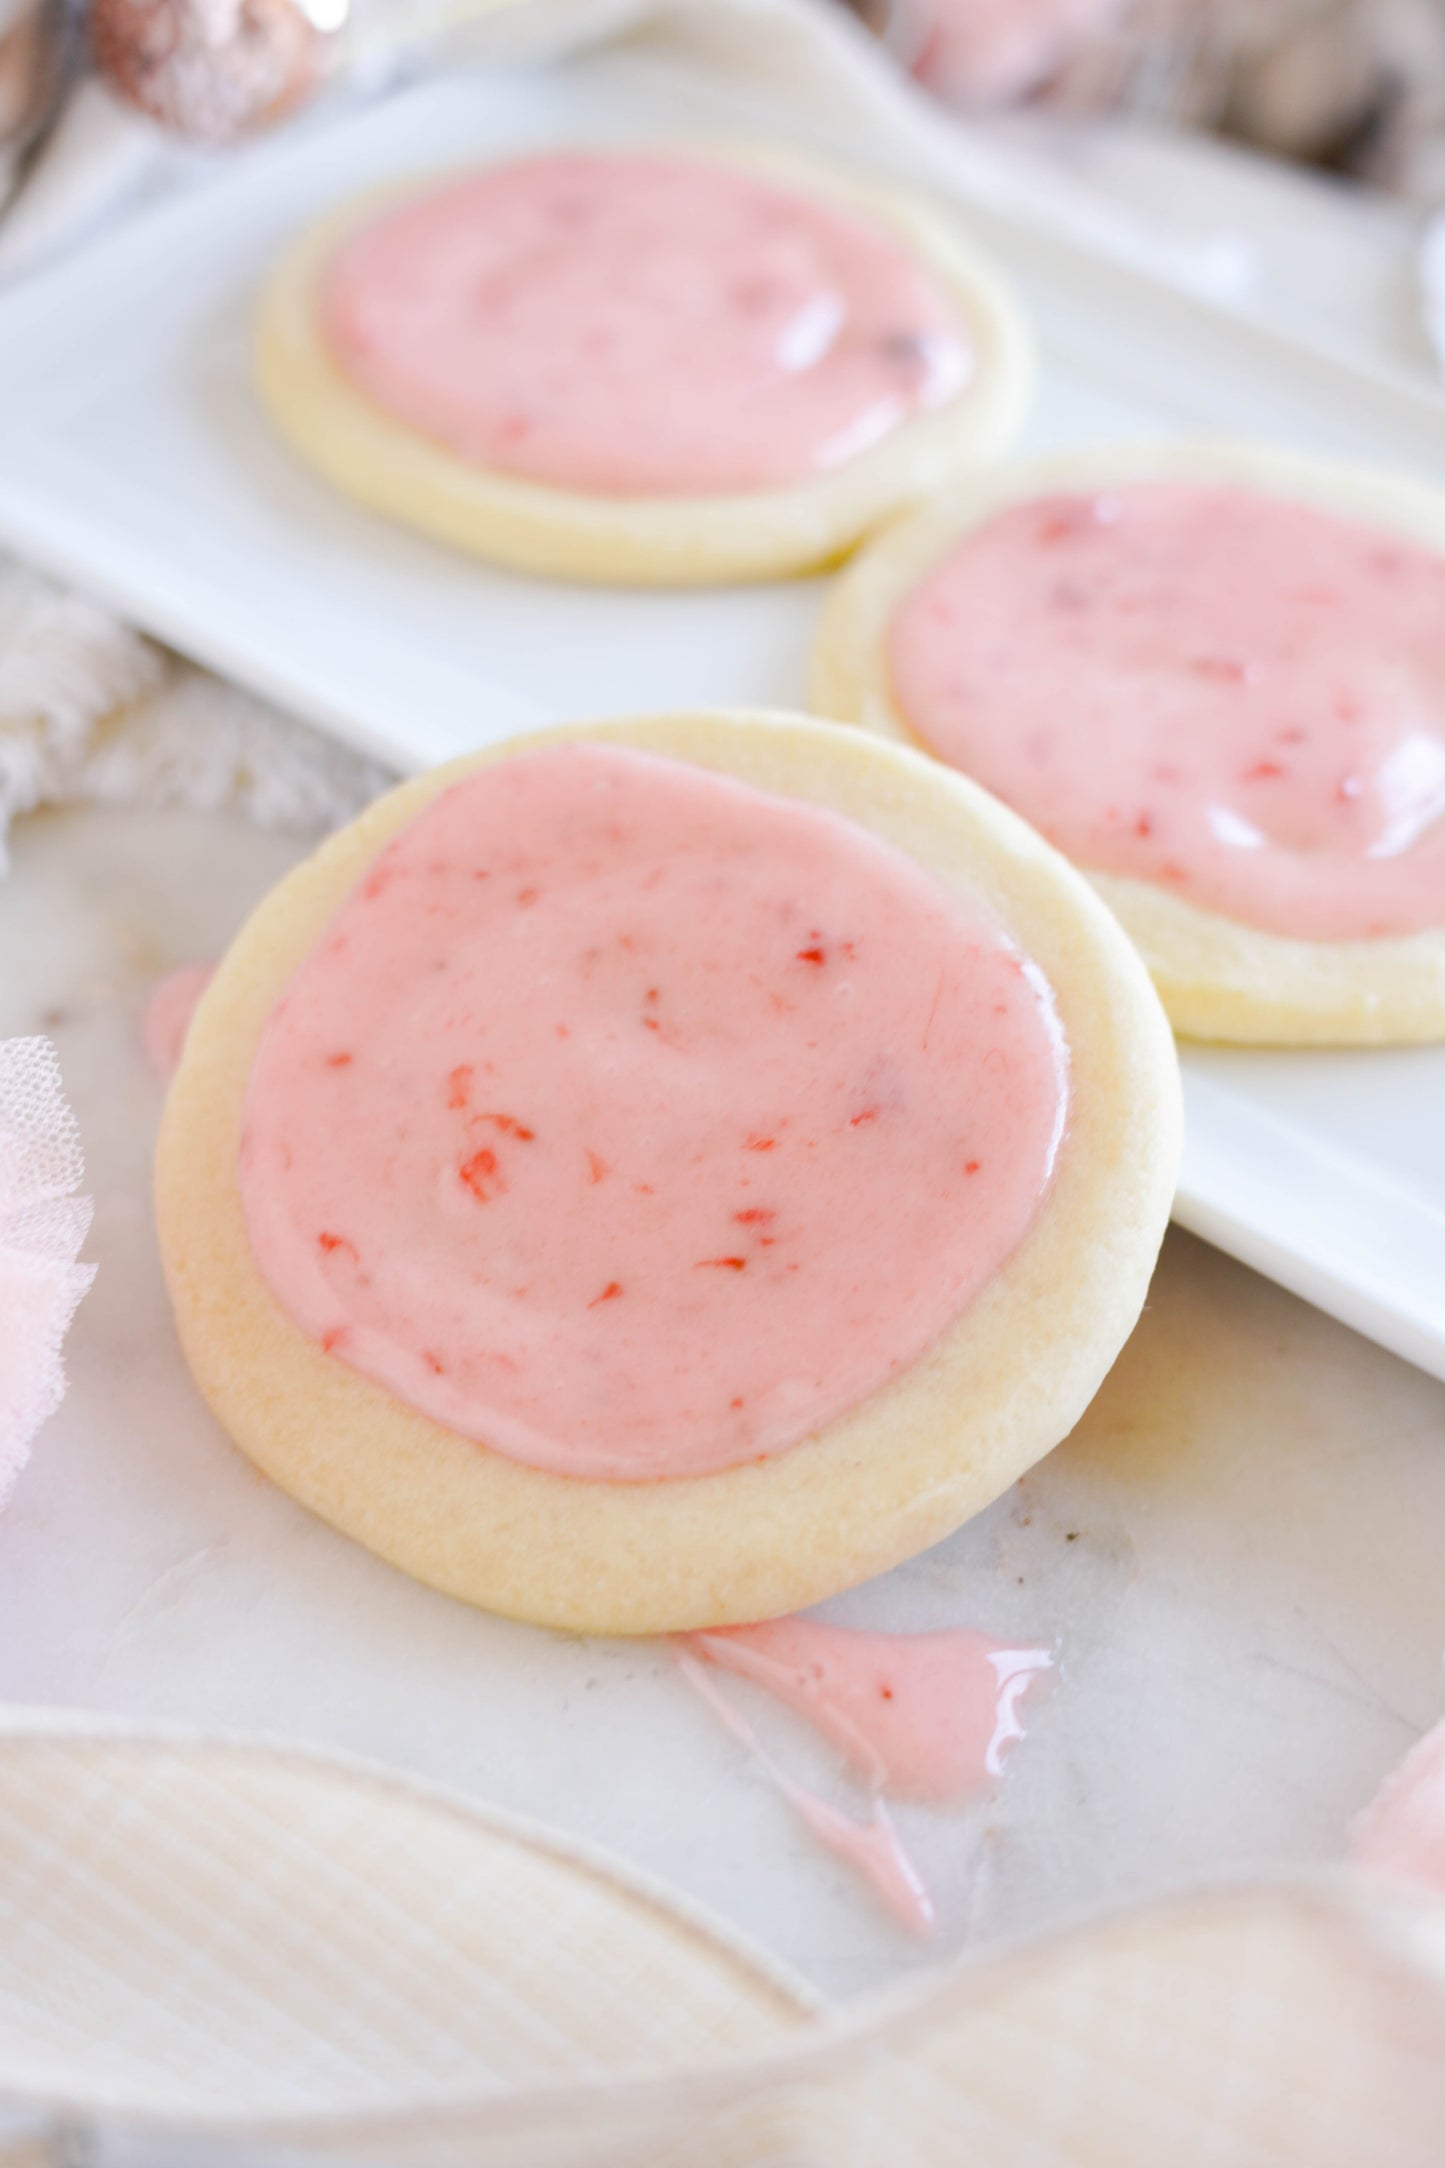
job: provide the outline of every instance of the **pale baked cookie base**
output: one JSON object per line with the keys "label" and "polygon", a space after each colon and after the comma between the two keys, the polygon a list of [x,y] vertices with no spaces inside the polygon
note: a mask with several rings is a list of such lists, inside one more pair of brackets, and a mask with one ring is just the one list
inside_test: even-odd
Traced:
{"label": "pale baked cookie base", "polygon": [[1033,382],[1031,343],[1020,315],[999,275],[942,214],[904,193],[855,181],[826,166],[794,156],[688,147],[687,153],[761,169],[814,194],[849,202],[895,232],[953,294],[976,347],[974,378],[956,399],[899,427],[886,441],[815,480],[770,492],[706,498],[620,498],[573,493],[471,465],[380,409],[351,385],[322,342],[315,302],[320,272],[344,238],[388,208],[457,176],[437,173],[350,202],[302,235],[278,264],[262,296],[255,347],[255,381],[265,405],[295,450],[334,485],[376,511],[464,551],[530,572],[598,583],[690,586],[800,575],[835,563],[888,518],[1004,447],[1023,419]]}
{"label": "pale baked cookie base", "polygon": [[[903,598],[965,533],[1006,505],[1056,491],[1097,490],[1132,481],[1183,479],[1237,483],[1352,515],[1445,552],[1445,494],[1391,475],[1242,443],[1120,445],[991,469],[891,529],[858,559],[832,590],[821,621],[813,661],[809,700],[816,712],[921,746],[894,700],[884,647],[888,628]],[[1177,1033],[1202,1040],[1279,1045],[1380,1045],[1445,1040],[1445,925],[1408,936],[1346,942],[1316,942],[1278,936],[1190,903],[1152,883],[1090,871],[1089,876],[1139,946]]]}
{"label": "pale baked cookie base", "polygon": [[[1071,1430],[1137,1319],[1169,1212],[1180,1146],[1179,1078],[1167,1024],[1135,952],[1087,884],[1021,822],[973,785],[911,752],[804,718],[715,713],[586,726],[518,741],[436,771],[389,794],[281,883],[244,926],[198,1008],[167,1104],[158,1151],[157,1196],[161,1246],[183,1346],[203,1394],[239,1446],[284,1489],[346,1533],[425,1582],[490,1609],[561,1628],[640,1635],[782,1615],[881,1571],[938,1540],[993,1499]],[[523,1466],[438,1425],[311,1342],[274,1300],[251,1258],[236,1173],[244,1094],[262,1028],[284,986],[385,842],[460,775],[561,737],[617,742],[728,774],[762,789],[834,808],[990,904],[1053,984],[1071,1053],[1073,1109],[1054,1179],[1024,1243],[958,1322],[920,1361],[848,1415],[782,1455],[701,1478],[631,1484],[569,1478]]]}

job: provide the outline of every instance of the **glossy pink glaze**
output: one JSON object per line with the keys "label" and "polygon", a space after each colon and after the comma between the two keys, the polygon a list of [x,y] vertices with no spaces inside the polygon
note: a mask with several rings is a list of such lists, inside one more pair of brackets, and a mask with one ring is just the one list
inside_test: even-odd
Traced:
{"label": "glossy pink glaze", "polygon": [[1368,525],[1242,488],[1151,482],[1092,496],[1054,496],[1005,509],[964,540],[914,590],[896,615],[887,644],[892,683],[903,715],[930,748],[1004,798],[1084,868],[1153,882],[1191,902],[1275,934],[1318,940],[1372,938],[1445,925],[1445,556]]}
{"label": "glossy pink glaze", "polygon": [[937,1931],[937,1917],[933,1899],[896,1830],[883,1799],[873,1799],[870,1820],[860,1823],[816,1794],[788,1779],[780,1779],[781,1787],[798,1816],[826,1848],[867,1880],[885,1907],[905,1930],[921,1939],[931,1938]]}
{"label": "glossy pink glaze", "polygon": [[320,285],[322,334],[341,369],[372,403],[473,464],[560,488],[627,496],[708,495],[777,488],[832,469],[964,388],[973,361],[965,327],[943,288],[887,231],[847,208],[723,163],[647,154],[570,153],[532,158],[479,171],[384,214],[338,249]]}
{"label": "glossy pink glaze", "polygon": [[764,1748],[750,1723],[712,1683],[702,1665],[679,1644],[679,1667],[684,1677],[764,1773],[815,1838],[867,1881],[888,1912],[907,1931],[925,1939],[936,1933],[936,1912],[928,1890],[901,1841],[883,1800],[875,1796],[869,1821],[859,1822],[786,1774]]}
{"label": "glossy pink glaze", "polygon": [[798,1616],[746,1627],[715,1630],[686,1637],[688,1645],[700,1658],[763,1687],[798,1712],[842,1752],[865,1782],[896,1797],[948,1801],[965,1798],[1001,1773],[1008,1745],[1022,1734],[1022,1698],[1053,1664],[1047,1649],[1010,1647],[978,1631],[948,1630],[910,1635],[861,1632]]}
{"label": "glossy pink glaze", "polygon": [[153,988],[144,1013],[142,1029],[147,1054],[156,1077],[168,1083],[179,1063],[194,1010],[216,970],[210,963],[183,967],[166,975]]}
{"label": "glossy pink glaze", "polygon": [[265,1026],[250,1080],[240,1164],[241,1195],[257,1265],[281,1304],[313,1340],[443,1424],[535,1466],[608,1480],[693,1475],[782,1451],[886,1384],[957,1318],[1028,1231],[1049,1178],[1067,1107],[1065,1053],[1047,987],[982,912],[850,822],[676,762],[600,745],[572,745],[503,761],[452,786],[387,847],[300,968]]}
{"label": "glossy pink glaze", "polygon": [[1351,1855],[1356,1862],[1401,1880],[1423,1885],[1445,1895],[1445,1725],[1443,1721],[1421,1740],[1389,1778],[1356,1824],[1352,1834]]}

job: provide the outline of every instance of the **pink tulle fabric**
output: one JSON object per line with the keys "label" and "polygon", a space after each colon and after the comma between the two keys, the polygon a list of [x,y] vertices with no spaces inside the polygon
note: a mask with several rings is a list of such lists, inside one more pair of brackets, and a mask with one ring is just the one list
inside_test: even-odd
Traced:
{"label": "pink tulle fabric", "polygon": [[95,1267],[76,1261],[91,1220],[91,1200],[74,1194],[83,1174],[78,1128],[63,1095],[58,1058],[49,1040],[32,1037],[0,1041],[0,1505],[4,1504],[39,1427],[58,1405],[65,1387],[61,1348],[76,1306],[90,1284]]}

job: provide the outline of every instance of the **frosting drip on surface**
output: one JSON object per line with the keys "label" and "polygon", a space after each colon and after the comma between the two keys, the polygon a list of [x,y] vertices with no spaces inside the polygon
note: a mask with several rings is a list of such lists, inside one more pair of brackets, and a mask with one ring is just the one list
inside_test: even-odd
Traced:
{"label": "frosting drip on surface", "polygon": [[705,1661],[760,1685],[800,1714],[841,1751],[863,1781],[896,1797],[946,1802],[967,1797],[1001,1774],[1008,1747],[1023,1734],[1019,1708],[1028,1691],[1053,1664],[1046,1649],[1012,1647],[976,1630],[954,1629],[915,1634],[883,1634],[836,1627],[804,1616],[690,1635],[687,1643]]}
{"label": "frosting drip on surface", "polygon": [[385,213],[341,245],[324,272],[319,295],[321,335],[342,372],[375,405],[471,464],[558,488],[624,496],[709,495],[775,489],[826,473],[962,391],[973,370],[967,328],[942,286],[886,229],[847,207],[728,164],[653,155],[573,153],[533,158],[482,170]]}
{"label": "frosting drip on surface", "polygon": [[902,1842],[881,1795],[873,1797],[869,1819],[861,1822],[810,1788],[791,1778],[765,1749],[751,1724],[717,1689],[698,1660],[681,1649],[678,1660],[682,1675],[764,1774],[813,1837],[870,1885],[879,1901],[900,1927],[923,1940],[933,1936],[938,1924],[932,1897]]}
{"label": "frosting drip on surface", "polygon": [[168,1083],[180,1062],[193,1014],[216,969],[211,963],[180,967],[161,978],[152,989],[143,1015],[142,1028],[145,1047],[153,1072],[160,1081]]}
{"label": "frosting drip on surface", "polygon": [[1159,482],[1022,503],[1002,511],[958,544],[908,596],[890,627],[887,660],[900,713],[931,749],[1002,797],[1084,868],[1151,882],[1194,904],[1279,935],[1332,942],[1404,934],[1445,924],[1445,555],[1349,518],[1242,488]]}
{"label": "frosting drip on surface", "polygon": [[1419,1741],[1389,1778],[1353,1829],[1350,1850],[1353,1861],[1403,1881],[1423,1885],[1445,1897],[1445,1725],[1443,1721]]}
{"label": "frosting drip on surface", "polygon": [[[1002,1775],[1008,1748],[1023,1735],[1023,1700],[1053,1666],[1051,1650],[1010,1646],[969,1628],[899,1635],[839,1628],[802,1615],[679,1637],[679,1662],[684,1675],[820,1842],[870,1883],[882,1903],[909,1932],[927,1937],[937,1928],[933,1901],[888,1812],[887,1797],[953,1803],[977,1794]],[[842,1754],[869,1791],[869,1817],[861,1821],[789,1776],[766,1750],[747,1720],[707,1677],[703,1664],[729,1672],[759,1686],[797,1713]]]}
{"label": "frosting drip on surface", "polygon": [[310,1338],[440,1423],[533,1466],[604,1479],[694,1476],[785,1450],[886,1385],[957,1319],[1019,1244],[1039,1208],[1066,1120],[1066,1055],[1048,987],[979,906],[849,821],[685,764],[585,743],[502,760],[451,786],[393,839],[302,964],[264,1027],[248,1088],[238,1177],[254,1258],[277,1300]]}

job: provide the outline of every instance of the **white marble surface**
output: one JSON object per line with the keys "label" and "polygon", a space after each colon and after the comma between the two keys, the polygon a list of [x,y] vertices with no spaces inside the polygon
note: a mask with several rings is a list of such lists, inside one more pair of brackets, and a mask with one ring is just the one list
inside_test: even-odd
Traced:
{"label": "white marble surface", "polygon": [[[696,1893],[840,1994],[921,1961],[832,1861],[820,1855],[689,1696],[659,1646],[570,1640],[492,1620],[413,1585],[309,1518],[234,1454],[198,1400],[173,1341],[158,1271],[148,1194],[149,1155],[161,1096],[142,1055],[138,1021],[149,985],[168,966],[211,956],[300,847],[214,816],[90,810],[22,823],[0,900],[0,1034],[43,1029],[55,1038],[86,1143],[100,1273],[71,1338],[72,1389],[0,1521],[0,1699],[73,1705],[334,1742],[431,1775],[599,1839]],[[960,1622],[1058,1644],[1060,1673],[997,1797],[955,1814],[907,1811],[901,1822],[941,1900],[945,1950],[1204,1871],[1332,1856],[1382,1771],[1445,1704],[1445,1390],[1186,1237],[1173,1235],[1137,1335],[1078,1434],[992,1511],[927,1557],[832,1606],[836,1618],[897,1628]],[[761,1721],[791,1767],[847,1799],[830,1756],[766,1713]]]}

